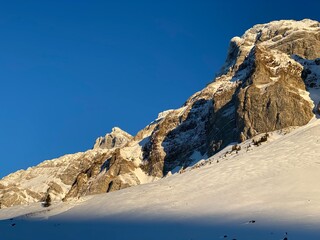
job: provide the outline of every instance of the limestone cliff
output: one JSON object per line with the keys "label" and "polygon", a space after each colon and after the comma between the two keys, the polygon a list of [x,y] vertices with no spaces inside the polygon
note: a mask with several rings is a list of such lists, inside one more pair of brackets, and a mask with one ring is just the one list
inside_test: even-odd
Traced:
{"label": "limestone cliff", "polygon": [[134,137],[118,128],[114,128],[111,133],[97,139],[93,149],[86,152],[69,155],[51,161],[47,161],[35,167],[14,173],[0,180],[0,199],[1,207],[5,207],[39,201],[47,194],[53,195],[53,200],[67,200],[93,194],[109,192],[157,180],[170,172],[178,171],[212,155],[232,142],[243,141],[258,134],[292,126],[301,126],[309,122],[315,112],[319,111],[320,91],[320,26],[319,22],[306,19],[301,21],[286,20],[257,25],[250,29],[241,37],[235,37],[231,40],[226,62],[214,80],[203,89],[190,97],[181,108],[160,113],[157,119],[142,130]]}

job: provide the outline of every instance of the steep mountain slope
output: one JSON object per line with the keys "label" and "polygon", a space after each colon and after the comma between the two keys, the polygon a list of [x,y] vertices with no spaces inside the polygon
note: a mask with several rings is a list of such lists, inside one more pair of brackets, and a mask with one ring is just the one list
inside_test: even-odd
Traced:
{"label": "steep mountain slope", "polygon": [[[160,113],[157,119],[133,137],[117,128],[103,138],[98,138],[93,150],[46,162],[28,170],[12,174],[0,180],[0,202],[2,208],[20,204],[38,201],[48,194],[53,195],[56,200],[62,199],[67,200],[93,194],[109,192],[153,181],[165,176],[170,172],[185,168],[204,158],[210,157],[232,142],[244,141],[259,134],[289,127],[306,125],[311,119],[319,101],[320,73],[319,69],[320,45],[320,26],[319,22],[306,19],[301,21],[276,21],[266,24],[257,25],[250,29],[241,37],[235,37],[231,41],[226,62],[218,76],[201,91],[190,97],[181,108]],[[63,167],[54,167],[59,164]],[[39,179],[39,173],[43,178]],[[66,182],[61,178],[67,178]]]}
{"label": "steep mountain slope", "polygon": [[[320,179],[320,163],[317,157],[320,153],[320,119],[313,119],[308,125],[299,128],[282,130],[270,133],[268,139],[259,146],[255,145],[249,140],[239,144],[237,150],[230,146],[203,162],[181,174],[177,173],[155,182],[138,186],[107,194],[91,196],[76,202],[58,203],[46,209],[41,207],[39,203],[28,206],[19,206],[0,210],[0,219],[7,219],[0,222],[1,235],[6,239],[42,239],[55,239],[66,238],[70,239],[99,238],[104,237],[112,239],[228,239],[264,240],[287,239],[293,240],[318,239],[320,235],[320,190],[317,186]],[[252,139],[256,142],[264,136],[263,134]]]}

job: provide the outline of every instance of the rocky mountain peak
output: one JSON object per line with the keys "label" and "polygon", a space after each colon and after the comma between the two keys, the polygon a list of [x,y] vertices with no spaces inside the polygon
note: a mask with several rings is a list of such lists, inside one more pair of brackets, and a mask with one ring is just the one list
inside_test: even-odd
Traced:
{"label": "rocky mountain peak", "polygon": [[262,46],[269,50],[278,50],[288,55],[297,55],[305,59],[315,59],[320,57],[320,46],[319,42],[320,36],[320,27],[319,22],[309,19],[305,19],[300,21],[290,20],[273,21],[269,23],[256,25],[248,30],[240,37],[236,37],[232,38],[230,44],[226,62],[220,74],[225,74],[231,70],[233,74],[238,69],[250,52],[254,46]]}
{"label": "rocky mountain peak", "polygon": [[99,137],[96,141],[93,148],[95,149],[100,148],[105,149],[103,148],[110,149],[115,148],[122,147],[128,143],[133,137],[128,133],[124,131],[118,127],[113,127],[111,133],[107,133],[104,137]]}
{"label": "rocky mountain peak", "polygon": [[67,155],[51,161],[46,161],[33,168],[12,174],[0,181],[0,201],[2,208],[40,200],[45,194],[51,194],[54,200],[67,200],[93,194],[110,192],[136,185],[154,181],[171,173],[181,171],[202,159],[206,159],[219,151],[230,143],[243,141],[259,134],[294,126],[301,126],[308,123],[319,109],[320,103],[320,22],[306,19],[301,21],[283,20],[257,25],[245,32],[243,37],[232,37],[225,65],[215,79],[202,90],[192,95],[181,108],[169,110],[160,113],[157,119],[140,131],[134,137],[117,127],[103,137],[97,139],[93,149],[82,153]]}

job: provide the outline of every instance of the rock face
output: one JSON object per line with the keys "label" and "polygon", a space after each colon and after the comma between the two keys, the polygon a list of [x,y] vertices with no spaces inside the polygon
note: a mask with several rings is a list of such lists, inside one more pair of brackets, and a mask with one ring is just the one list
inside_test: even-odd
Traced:
{"label": "rock face", "polygon": [[21,170],[7,176],[0,181],[2,186],[0,189],[0,196],[1,208],[6,207],[33,202],[40,202],[48,193],[53,201],[62,199],[70,189],[79,173],[89,168],[94,162],[98,158],[105,155],[105,150],[96,151],[90,150],[86,152],[67,155],[62,157],[44,162],[35,167],[29,168],[25,171]]}
{"label": "rock face", "polygon": [[308,123],[312,116],[312,103],[303,97],[307,95],[305,85],[301,77],[303,67],[299,64],[293,61],[285,54],[272,50],[267,50],[260,47],[256,46],[250,54],[252,67],[252,71],[249,78],[244,81],[237,95],[237,126],[239,131],[241,131],[241,138],[250,138],[260,133],[281,129],[290,126],[300,126]]}
{"label": "rock face", "polygon": [[134,137],[118,128],[114,128],[111,133],[97,139],[93,149],[83,153],[79,153],[44,162],[25,171],[19,171],[0,180],[0,206],[6,207],[38,201],[48,194],[55,200],[67,200],[87,195],[114,191],[128,187],[153,181],[193,164],[201,159],[209,157],[231,142],[243,141],[258,134],[293,126],[301,126],[309,122],[314,112],[319,111],[320,81],[320,22],[309,20],[295,21],[289,20],[257,25],[250,29],[241,37],[236,37],[231,40],[226,62],[215,79],[202,90],[191,96],[181,108],[160,113],[157,119],[142,130]]}
{"label": "rock face", "polygon": [[133,138],[132,136],[124,131],[117,127],[112,128],[112,132],[105,135],[105,137],[99,137],[96,141],[95,146],[94,144],[94,149],[101,148],[106,149],[110,149],[115,148],[122,147]]}

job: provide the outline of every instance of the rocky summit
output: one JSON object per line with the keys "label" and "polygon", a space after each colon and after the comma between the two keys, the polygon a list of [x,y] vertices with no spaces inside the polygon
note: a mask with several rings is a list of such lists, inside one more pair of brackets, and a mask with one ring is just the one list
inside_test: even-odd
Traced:
{"label": "rocky summit", "polygon": [[45,161],[37,166],[13,173],[0,180],[0,208],[41,201],[49,195],[53,201],[66,201],[88,195],[110,192],[129,187],[154,181],[174,172],[180,171],[202,159],[208,158],[232,142],[241,142],[259,134],[294,126],[301,126],[307,124],[315,114],[320,113],[320,22],[307,19],[301,21],[287,20],[277,21],[257,25],[246,31],[242,37],[235,37],[231,40],[225,64],[212,82],[203,89],[190,97],[179,109],[169,110],[160,113],[157,119],[133,136],[118,128],[113,128],[111,133],[97,139],[93,149],[84,152],[66,155],[56,159]]}

